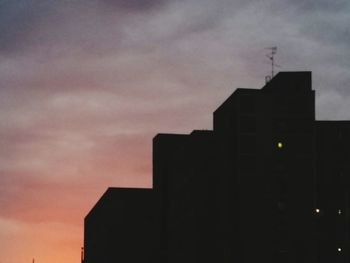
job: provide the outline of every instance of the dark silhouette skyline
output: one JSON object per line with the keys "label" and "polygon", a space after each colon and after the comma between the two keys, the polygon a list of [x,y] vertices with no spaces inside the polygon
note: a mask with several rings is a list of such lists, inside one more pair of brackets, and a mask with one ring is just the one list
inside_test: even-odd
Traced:
{"label": "dark silhouette skyline", "polygon": [[196,130],[187,135],[173,134],[159,134],[153,138],[153,189],[109,188],[85,218],[84,245],[85,256],[84,263],[105,262],[245,262],[348,262],[349,232],[349,193],[348,188],[349,154],[348,150],[350,121],[315,121],[315,92],[312,88],[311,72],[280,72],[261,89],[237,89],[214,113],[214,130]]}

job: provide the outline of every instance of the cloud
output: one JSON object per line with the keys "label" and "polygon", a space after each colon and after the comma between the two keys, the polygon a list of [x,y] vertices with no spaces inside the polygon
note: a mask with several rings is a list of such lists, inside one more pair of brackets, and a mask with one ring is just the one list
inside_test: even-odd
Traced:
{"label": "cloud", "polygon": [[135,11],[139,12],[142,11],[147,11],[151,9],[154,9],[158,7],[163,5],[163,4],[168,1],[162,0],[115,0],[117,1],[111,0],[102,0],[101,2],[107,6],[107,8],[114,8],[118,10]]}
{"label": "cloud", "polygon": [[[278,46],[276,61],[282,66],[281,70],[313,70],[313,85],[317,93],[317,116],[321,119],[349,119],[349,45],[348,36],[350,4],[345,1],[318,1],[316,5],[309,1],[255,1],[205,0],[169,1],[163,0],[147,1],[97,1],[93,0],[57,1],[0,1],[0,198],[1,208],[0,232],[10,236],[13,244],[24,224],[61,224],[75,227],[81,225],[84,216],[108,186],[151,187],[151,139],[158,132],[188,133],[193,129],[210,129],[212,125],[212,113],[237,87],[256,88],[263,86],[265,77],[270,71],[270,65],[265,57],[268,46]],[[45,227],[46,234],[51,237],[49,227]],[[16,263],[28,262],[17,259]]]}

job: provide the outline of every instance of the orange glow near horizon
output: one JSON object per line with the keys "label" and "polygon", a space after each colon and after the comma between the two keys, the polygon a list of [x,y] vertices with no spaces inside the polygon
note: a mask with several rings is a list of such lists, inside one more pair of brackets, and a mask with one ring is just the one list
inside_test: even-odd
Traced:
{"label": "orange glow near horizon", "polygon": [[50,262],[54,263],[65,262],[79,262],[80,248],[82,241],[82,233],[81,226],[72,226],[68,224],[52,223],[19,223],[14,221],[0,222],[1,230],[5,226],[7,230],[6,234],[0,238],[0,244],[3,251],[6,251],[6,257],[3,262],[7,262],[14,263],[31,262],[32,258],[35,258],[36,262]]}

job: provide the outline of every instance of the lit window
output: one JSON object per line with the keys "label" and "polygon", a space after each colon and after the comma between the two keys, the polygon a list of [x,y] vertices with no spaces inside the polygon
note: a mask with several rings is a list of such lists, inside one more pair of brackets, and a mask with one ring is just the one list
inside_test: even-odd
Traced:
{"label": "lit window", "polygon": [[318,208],[316,208],[315,211],[316,213],[320,213],[320,209]]}
{"label": "lit window", "polygon": [[338,209],[338,214],[341,215],[342,214],[342,210],[340,209]]}
{"label": "lit window", "polygon": [[339,251],[337,252],[339,252],[343,251],[342,250],[339,246],[337,250]]}
{"label": "lit window", "polygon": [[281,149],[283,148],[283,143],[282,142],[278,142],[277,145],[278,148]]}

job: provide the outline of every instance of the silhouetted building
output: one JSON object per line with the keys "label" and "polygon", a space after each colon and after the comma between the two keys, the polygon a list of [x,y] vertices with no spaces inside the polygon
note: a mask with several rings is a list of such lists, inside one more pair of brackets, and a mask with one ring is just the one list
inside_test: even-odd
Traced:
{"label": "silhouetted building", "polygon": [[166,262],[170,263],[205,262],[238,262],[242,263],[269,262],[309,263],[324,262],[349,262],[349,173],[350,121],[315,121],[315,94],[311,86],[311,72],[280,72],[261,89],[237,89],[214,113],[214,131],[193,131],[190,135],[158,134],[153,141],[153,189],[127,189],[109,188],[85,219],[85,263],[130,262]]}
{"label": "silhouetted building", "polygon": [[320,253],[320,262],[349,262],[349,234],[350,228],[349,208],[350,210],[349,196],[350,184],[349,186],[350,164],[350,121],[317,121],[315,127],[317,131],[316,136],[316,182],[317,196],[318,226],[317,240]]}
{"label": "silhouetted building", "polygon": [[150,189],[135,189],[109,188],[86,217],[84,234],[85,238],[84,245],[85,249],[84,262],[96,262],[100,263],[105,262],[158,262],[160,239],[160,219],[159,208],[157,208],[158,202],[156,198],[155,192]]}

